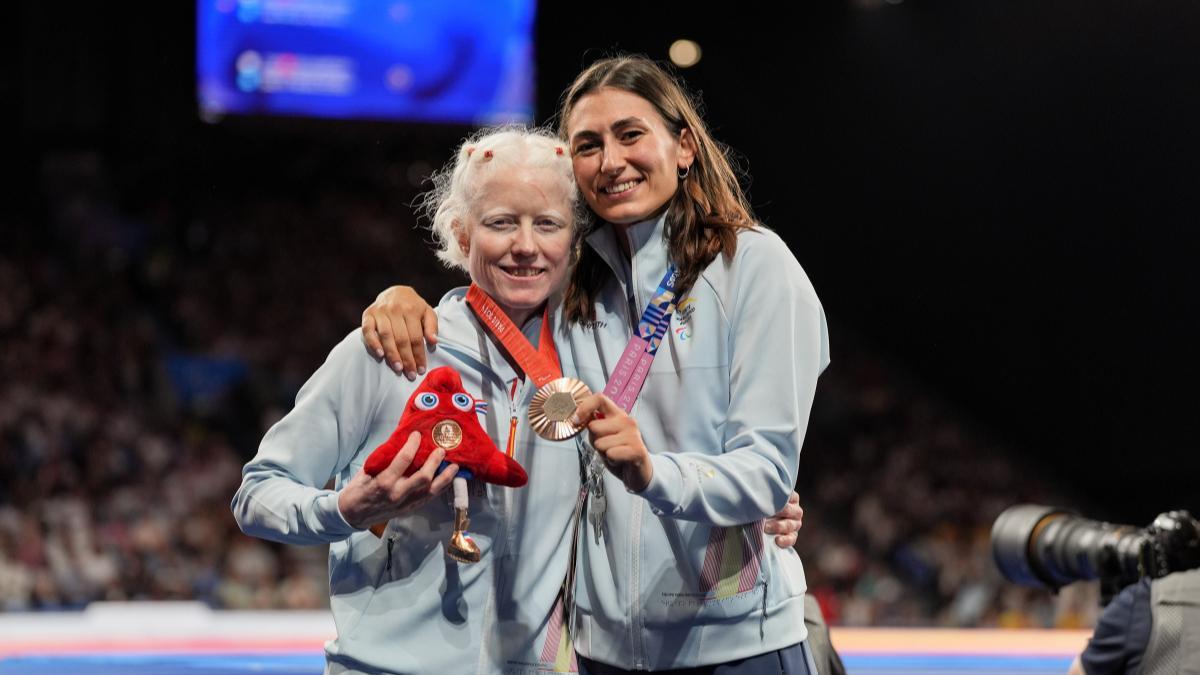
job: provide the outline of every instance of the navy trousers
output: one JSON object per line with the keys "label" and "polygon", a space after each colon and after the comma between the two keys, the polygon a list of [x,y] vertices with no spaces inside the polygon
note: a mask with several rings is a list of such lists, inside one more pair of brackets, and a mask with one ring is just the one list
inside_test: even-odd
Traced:
{"label": "navy trousers", "polygon": [[[790,647],[760,655],[726,663],[656,672],[674,675],[817,675],[817,670],[806,640]],[[583,657],[578,657],[579,675],[619,675],[638,672],[626,670],[594,661]]]}

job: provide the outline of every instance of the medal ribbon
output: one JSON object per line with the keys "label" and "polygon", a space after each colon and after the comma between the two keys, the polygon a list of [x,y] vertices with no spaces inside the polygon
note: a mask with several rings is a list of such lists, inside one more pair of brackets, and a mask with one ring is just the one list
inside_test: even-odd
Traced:
{"label": "medal ribbon", "polygon": [[562,377],[561,369],[550,326],[548,305],[543,311],[538,347],[536,351],[516,325],[491,297],[476,285],[472,283],[466,295],[466,302],[484,326],[500,344],[521,370],[540,388],[546,384]]}
{"label": "medal ribbon", "polygon": [[[671,317],[676,307],[676,286],[678,278],[676,266],[672,263],[668,267],[657,289],[640,318],[638,325],[616,365],[603,392],[627,413],[631,412],[634,403],[648,375],[650,367],[669,325]],[[591,510],[597,502],[605,504],[602,476],[604,470],[596,451],[582,454],[587,465],[583,488],[572,522],[578,522],[582,518],[585,496],[589,495],[589,514],[600,514],[602,520],[605,507],[600,505],[598,512]],[[573,554],[562,592],[569,636],[575,637],[575,609],[574,586],[577,558]],[[576,550],[576,539],[579,535],[579,528],[574,528],[572,539],[572,550]],[[599,523],[593,523],[593,527],[599,527]]]}
{"label": "medal ribbon", "polygon": [[629,414],[648,374],[651,364],[666,332],[676,305],[676,286],[678,275],[676,267],[672,262],[643,313],[638,325],[616,365],[603,393]]}

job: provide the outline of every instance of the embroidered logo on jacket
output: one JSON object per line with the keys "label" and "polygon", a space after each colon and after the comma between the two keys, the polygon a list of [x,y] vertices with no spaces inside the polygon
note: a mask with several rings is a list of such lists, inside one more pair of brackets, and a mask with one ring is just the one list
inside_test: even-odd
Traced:
{"label": "embroidered logo on jacket", "polygon": [[691,319],[695,310],[695,306],[693,298],[688,298],[681,304],[678,307],[675,314],[678,325],[673,329],[679,341],[682,342],[689,340],[692,336],[692,328]]}

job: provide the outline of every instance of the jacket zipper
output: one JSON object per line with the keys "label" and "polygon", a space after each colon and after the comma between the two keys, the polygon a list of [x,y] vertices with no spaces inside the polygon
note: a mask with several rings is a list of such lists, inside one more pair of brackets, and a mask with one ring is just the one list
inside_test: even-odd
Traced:
{"label": "jacket zipper", "polygon": [[[508,519],[511,509],[512,490],[493,491],[489,487],[488,492],[494,495],[498,493],[500,497],[499,504],[493,504],[493,507],[498,509],[497,518],[498,529],[494,547],[493,555],[503,555],[507,550],[507,539],[509,535]],[[506,445],[506,449],[511,458],[515,453],[515,430],[517,419],[517,408],[515,396],[520,394],[523,389],[515,384],[507,390],[511,395],[509,401],[510,433]]]}
{"label": "jacket zipper", "polygon": [[[644,653],[643,636],[641,628],[642,618],[640,595],[640,568],[642,499],[634,499],[631,517],[630,540],[629,573],[630,585],[629,599],[630,622],[630,642],[633,652],[633,669],[638,670],[644,669]],[[625,234],[630,254],[630,275],[634,301],[631,307],[626,303],[630,321],[627,339],[631,338],[637,332],[637,324],[640,319],[637,308],[642,306],[640,299],[640,285],[637,274],[636,257],[631,235],[627,230]]]}
{"label": "jacket zipper", "polygon": [[[489,496],[488,500],[496,510],[497,522],[497,530],[491,555],[502,556],[507,552],[507,539],[509,535],[508,516],[511,511],[512,490],[503,490],[501,494],[500,505],[495,504]],[[496,595],[496,581],[494,580],[489,589],[485,607],[480,654],[476,672],[485,672],[486,661],[485,657],[490,651],[489,642],[496,624],[494,608]],[[515,383],[509,390],[510,396],[509,402],[510,432],[506,447],[511,458],[515,449],[515,442],[514,438],[517,419],[516,393],[523,390],[517,388]],[[490,489],[488,494],[494,494]]]}
{"label": "jacket zipper", "polygon": [[[507,550],[508,522],[510,491],[505,491],[505,498],[501,508],[497,509],[497,534],[492,555],[501,555]],[[488,592],[487,608],[484,613],[484,623],[481,635],[488,636],[492,633],[495,622],[495,613],[489,610],[494,606],[496,590],[494,581]],[[482,363],[483,356],[476,348],[452,342],[439,342],[439,350],[448,348],[452,355],[456,350]],[[490,380],[502,390],[506,389],[506,382],[490,367],[480,372],[484,380]],[[477,672],[484,672],[485,656],[489,653],[486,636],[483,642],[477,667]],[[510,427],[518,421],[516,399],[509,400]],[[509,442],[515,453],[515,446],[511,432]],[[389,539],[389,571],[391,562],[390,550],[393,542]],[[499,410],[495,410],[499,419],[503,419]],[[485,498],[490,502],[490,496]]]}

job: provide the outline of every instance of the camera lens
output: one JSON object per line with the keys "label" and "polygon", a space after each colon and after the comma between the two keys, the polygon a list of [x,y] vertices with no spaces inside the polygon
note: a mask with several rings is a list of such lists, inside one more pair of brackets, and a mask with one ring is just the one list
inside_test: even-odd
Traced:
{"label": "camera lens", "polygon": [[1056,589],[1075,581],[1104,578],[1128,584],[1140,576],[1141,562],[1148,538],[1144,532],[1134,527],[1085,519],[1064,510],[1038,505],[1018,505],[1005,510],[995,521],[992,532],[993,556],[1003,576],[1016,583]]}

